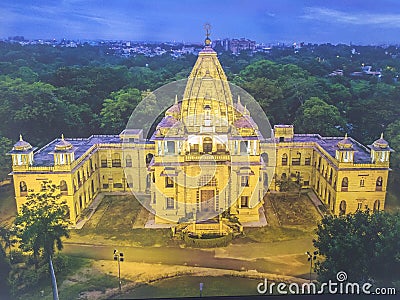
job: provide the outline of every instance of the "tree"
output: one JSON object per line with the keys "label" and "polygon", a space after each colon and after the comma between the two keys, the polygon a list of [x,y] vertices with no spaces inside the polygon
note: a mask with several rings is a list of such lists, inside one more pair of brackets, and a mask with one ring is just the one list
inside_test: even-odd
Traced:
{"label": "tree", "polygon": [[61,201],[61,195],[59,192],[59,187],[50,182],[43,181],[41,192],[30,192],[27,197],[27,201],[22,205],[21,210],[18,214],[15,220],[16,235],[20,243],[20,248],[24,251],[32,251],[34,258],[36,267],[41,253],[43,258],[47,259],[55,253],[55,245],[59,251],[63,248],[62,239],[64,237],[69,238],[68,222],[66,219],[68,212],[68,207],[65,201]]}
{"label": "tree", "polygon": [[335,280],[336,274],[340,271],[347,272],[349,282],[358,282],[392,280],[399,278],[400,272],[400,213],[392,214],[381,212],[372,213],[368,210],[360,211],[340,217],[332,216],[325,216],[318,226],[317,232],[317,238],[314,242],[314,246],[318,249],[319,254],[323,256],[325,260],[316,264],[316,269],[319,281],[324,282],[330,279]]}
{"label": "tree", "polygon": [[13,142],[9,139],[0,135],[0,181],[6,178],[11,169],[11,162],[10,157],[5,154],[9,151],[10,151],[13,145]]}
{"label": "tree", "polygon": [[130,116],[137,105],[141,100],[141,94],[139,90],[135,89],[130,89],[126,90],[122,90],[115,92],[111,93],[111,97],[104,100],[103,107],[101,111],[101,127],[104,128],[107,133],[114,133],[122,131],[125,128]]}
{"label": "tree", "polygon": [[301,108],[295,120],[295,126],[299,132],[308,133],[312,133],[316,131],[320,134],[326,136],[335,136],[341,133],[337,128],[343,128],[345,123],[344,119],[340,115],[339,111],[335,106],[327,104],[326,102],[317,97],[312,97],[307,100]]}

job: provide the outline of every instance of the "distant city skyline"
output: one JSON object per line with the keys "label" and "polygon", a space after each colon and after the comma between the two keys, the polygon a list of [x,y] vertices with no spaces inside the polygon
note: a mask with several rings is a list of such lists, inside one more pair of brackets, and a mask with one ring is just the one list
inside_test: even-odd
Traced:
{"label": "distant city skyline", "polygon": [[0,38],[19,35],[31,39],[37,38],[48,39],[101,39],[108,40],[201,42],[204,38],[204,23],[212,24],[211,39],[236,38],[246,37],[261,43],[270,43],[283,42],[287,43],[300,42],[311,43],[400,44],[400,0],[352,0],[348,1],[318,0],[283,0],[277,1],[255,0],[249,1],[239,0],[223,1],[201,0],[160,1],[150,0],[146,1],[126,0],[103,1],[87,0],[53,0],[39,1],[21,0],[17,1],[3,0],[0,4]]}

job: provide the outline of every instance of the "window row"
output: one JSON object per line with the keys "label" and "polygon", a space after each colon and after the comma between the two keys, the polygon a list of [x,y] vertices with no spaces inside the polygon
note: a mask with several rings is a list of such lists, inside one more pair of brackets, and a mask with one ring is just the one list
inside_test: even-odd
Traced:
{"label": "window row", "polygon": [[[298,156],[292,158],[291,165],[297,166],[301,165],[301,154],[296,155]],[[282,156],[281,161],[282,165],[284,166],[288,165],[288,156],[285,152]],[[308,156],[304,158],[304,165],[311,165],[311,156]]]}
{"label": "window row", "polygon": [[[25,181],[20,181],[19,187],[20,195],[21,196],[26,196],[28,193],[28,187]],[[68,193],[68,188],[67,184],[65,180],[61,180],[59,184],[60,191],[62,195],[67,195]]]}
{"label": "window row", "polygon": [[[339,209],[339,215],[343,215],[346,214],[347,204],[345,200],[343,200],[340,202]],[[380,200],[375,200],[374,203],[373,208],[373,212],[379,212],[381,209],[381,204]],[[360,202],[359,202],[357,206],[357,210],[359,210],[363,209],[362,204],[364,203]],[[368,207],[369,206],[366,206],[366,210]]]}
{"label": "window row", "polygon": [[[383,178],[380,176],[379,176],[376,181],[375,186],[375,190],[378,191],[382,191],[383,182]],[[344,177],[342,180],[341,187],[341,191],[348,191],[349,181],[348,177]],[[365,179],[361,178],[363,179],[360,179],[360,187],[364,187],[365,185]]]}

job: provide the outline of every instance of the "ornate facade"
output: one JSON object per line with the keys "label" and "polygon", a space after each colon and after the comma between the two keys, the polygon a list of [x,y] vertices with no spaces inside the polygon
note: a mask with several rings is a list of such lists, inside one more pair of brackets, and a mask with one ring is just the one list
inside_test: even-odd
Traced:
{"label": "ornate facade", "polygon": [[59,185],[62,196],[68,203],[70,221],[74,224],[85,215],[85,211],[100,192],[122,192],[131,190],[137,195],[148,195],[144,204],[154,213],[156,223],[171,223],[206,220],[229,209],[242,223],[259,221],[263,213],[263,197],[268,190],[278,189],[277,181],[288,178],[298,181],[302,187],[312,189],[332,214],[339,215],[362,209],[382,210],[384,206],[391,148],[382,137],[367,148],[350,137],[322,137],[317,134],[295,134],[292,125],[276,125],[270,137],[262,136],[249,112],[239,99],[234,101],[226,76],[207,36],[205,48],[200,53],[197,61],[188,79],[183,97],[168,109],[151,138],[145,139],[141,129],[127,129],[118,135],[94,135],[87,138],[66,138],[57,139],[38,150],[21,138],[9,153],[13,164],[12,171],[17,209],[23,204],[29,191],[40,191],[42,181],[47,180]]}

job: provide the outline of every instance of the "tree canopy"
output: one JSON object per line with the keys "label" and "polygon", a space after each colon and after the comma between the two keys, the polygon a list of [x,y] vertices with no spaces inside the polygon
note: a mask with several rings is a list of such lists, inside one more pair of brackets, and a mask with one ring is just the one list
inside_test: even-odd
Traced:
{"label": "tree canopy", "polygon": [[318,249],[319,254],[323,256],[323,261],[316,264],[316,269],[319,281],[325,282],[330,279],[334,280],[338,271],[343,271],[347,273],[349,282],[383,281],[389,279],[398,278],[400,274],[400,213],[391,214],[384,212],[378,212],[372,213],[367,210],[339,217],[333,216],[325,216],[318,226],[317,232],[317,238],[314,242],[314,246]]}
{"label": "tree canopy", "polygon": [[61,250],[63,246],[62,238],[69,238],[68,221],[68,207],[65,200],[61,200],[61,195],[59,191],[59,187],[51,183],[44,181],[40,192],[29,192],[25,203],[21,206],[21,210],[18,214],[15,220],[15,234],[19,240],[20,248],[24,251],[32,251],[35,261],[41,256],[47,260],[49,256],[53,255],[56,249]]}

